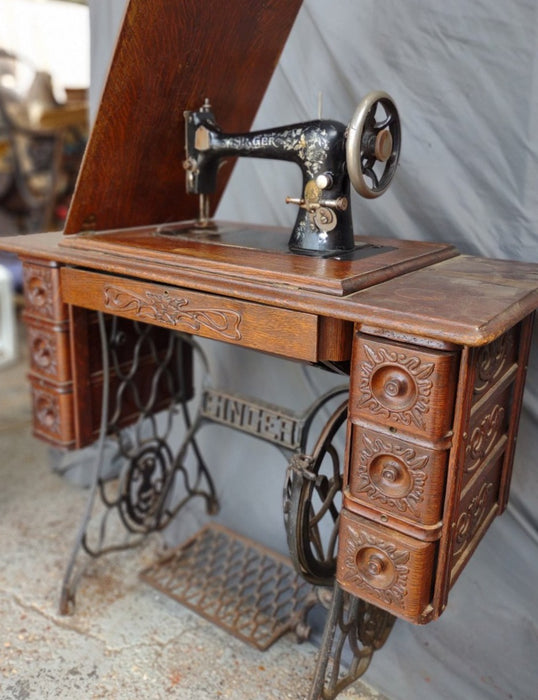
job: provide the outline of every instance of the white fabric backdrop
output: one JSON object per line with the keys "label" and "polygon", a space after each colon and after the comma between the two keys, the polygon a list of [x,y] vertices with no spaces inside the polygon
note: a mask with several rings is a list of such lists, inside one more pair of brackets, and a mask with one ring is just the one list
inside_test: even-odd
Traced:
{"label": "white fabric backdrop", "polygon": [[[530,0],[429,0],[335,0],[306,0],[257,116],[256,129],[317,117],[318,92],[323,92],[323,116],[348,122],[360,98],[370,90],[385,89],[397,101],[403,125],[403,143],[399,171],[389,192],[375,202],[353,197],[355,232],[410,239],[452,242],[462,252],[490,257],[538,262],[538,5]],[[422,628],[398,621],[386,647],[374,659],[365,679],[395,700],[534,700],[538,695],[538,491],[535,461],[538,450],[538,343],[534,341],[509,509],[492,527],[451,594],[448,608],[440,620]],[[285,464],[275,449],[213,427],[204,434],[203,450],[210,464],[215,463],[217,486],[222,498],[221,522],[285,551],[280,498]],[[334,380],[330,375],[251,352],[208,343],[218,383],[290,407],[305,407],[312,399],[312,385],[323,387]],[[241,159],[217,213],[220,218],[291,226],[296,213],[284,204],[285,195],[299,196],[300,171],[286,164]],[[92,25],[92,91],[94,112],[124,0],[89,0]]]}

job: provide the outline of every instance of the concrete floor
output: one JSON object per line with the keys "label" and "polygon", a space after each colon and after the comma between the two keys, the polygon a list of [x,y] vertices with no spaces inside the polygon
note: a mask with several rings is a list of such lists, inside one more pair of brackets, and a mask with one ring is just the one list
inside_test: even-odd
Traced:
{"label": "concrete floor", "polygon": [[[57,609],[61,579],[86,498],[86,491],[68,483],[51,471],[48,447],[31,437],[31,415],[26,378],[26,360],[23,356],[14,366],[0,369],[0,699],[5,700],[63,698],[71,700],[96,698],[156,700],[169,697],[193,700],[232,698],[236,700],[301,700],[306,697],[315,664],[316,648],[308,643],[297,645],[289,634],[266,652],[259,652],[202,619],[138,579],[139,571],[156,560],[159,544],[156,539],[137,551],[111,555],[93,564],[79,585],[75,615],[62,618]],[[338,696],[350,700],[383,700],[382,696],[360,682]]]}

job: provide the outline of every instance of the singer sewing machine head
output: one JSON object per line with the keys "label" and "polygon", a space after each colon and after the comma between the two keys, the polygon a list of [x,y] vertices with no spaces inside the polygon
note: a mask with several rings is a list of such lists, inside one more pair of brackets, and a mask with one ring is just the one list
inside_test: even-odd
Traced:
{"label": "singer sewing machine head", "polygon": [[288,245],[291,251],[317,255],[348,253],[355,249],[350,203],[350,182],[363,197],[372,198],[379,196],[387,189],[395,173],[402,139],[397,109],[389,95],[383,92],[372,92],[361,101],[348,126],[336,121],[320,119],[266,130],[246,133],[223,133],[217,124],[208,100],[199,111],[185,111],[186,184],[187,192],[200,195],[200,213],[197,227],[206,229],[210,224],[208,217],[208,195],[216,190],[218,168],[224,158],[242,156],[289,161],[299,164],[303,178],[303,189],[301,198],[287,197],[286,202],[298,205],[298,214]]}

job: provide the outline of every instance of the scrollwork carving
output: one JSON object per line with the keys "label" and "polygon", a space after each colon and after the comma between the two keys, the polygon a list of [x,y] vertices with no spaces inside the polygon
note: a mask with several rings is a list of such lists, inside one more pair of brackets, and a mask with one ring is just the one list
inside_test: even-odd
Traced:
{"label": "scrollwork carving", "polygon": [[475,395],[483,393],[492,384],[499,379],[503,371],[509,362],[514,350],[514,342],[513,331],[504,334],[492,342],[484,346],[478,351],[476,363],[476,375],[474,391]]}
{"label": "scrollwork carving", "polygon": [[465,511],[461,513],[456,523],[454,539],[454,545],[453,558],[458,558],[472,539],[478,530],[487,514],[487,506],[490,500],[490,496],[495,484],[491,482],[485,482],[481,487],[479,492],[473,499]]}
{"label": "scrollwork carving", "polygon": [[142,295],[110,285],[104,288],[105,305],[106,309],[134,313],[139,319],[147,321],[159,321],[171,326],[180,326],[189,331],[198,331],[202,326],[207,328],[228,340],[240,340],[242,336],[239,328],[242,318],[238,312],[225,309],[205,309],[187,308],[190,304],[189,300],[165,291],[158,293],[147,290]]}
{"label": "scrollwork carving", "polygon": [[465,450],[465,473],[472,473],[496,444],[503,432],[506,411],[504,406],[497,404],[493,408],[472,431],[470,438]]}

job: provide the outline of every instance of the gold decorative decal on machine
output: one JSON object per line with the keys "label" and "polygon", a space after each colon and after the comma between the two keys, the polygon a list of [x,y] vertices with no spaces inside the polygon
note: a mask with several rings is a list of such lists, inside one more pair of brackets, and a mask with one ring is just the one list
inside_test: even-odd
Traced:
{"label": "gold decorative decal on machine", "polygon": [[396,509],[401,512],[411,511],[413,515],[418,516],[416,505],[423,500],[424,486],[427,476],[424,470],[428,463],[429,459],[428,455],[418,456],[416,450],[411,447],[407,447],[377,438],[372,440],[368,436],[364,435],[358,468],[357,491],[365,493],[370,499],[379,501],[386,506]]}
{"label": "gold decorative decal on machine", "polygon": [[393,544],[373,535],[366,533],[357,527],[350,529],[351,537],[346,538],[344,545],[344,573],[342,579],[343,584],[352,584],[359,592],[363,589],[386,604],[393,606],[404,607],[404,600],[407,590],[407,584],[409,573],[408,562],[411,554],[405,550],[400,550]]}
{"label": "gold decorative decal on machine", "polygon": [[146,291],[142,294],[137,294],[131,291],[112,286],[104,287],[105,305],[108,309],[125,313],[131,313],[144,320],[160,322],[170,326],[182,326],[191,331],[198,331],[203,327],[207,328],[226,339],[238,341],[242,337],[239,328],[242,319],[240,314],[234,310],[211,309],[186,309],[190,302],[187,298],[177,296],[167,291],[160,293]]}
{"label": "gold decorative decal on machine", "polygon": [[429,399],[433,385],[430,378],[435,368],[434,363],[421,361],[417,356],[408,356],[405,352],[389,350],[383,347],[376,350],[365,343],[364,348],[366,358],[361,364],[360,392],[359,405],[374,414],[381,415],[387,419],[407,425],[415,424],[420,429],[425,429],[424,416],[429,410]]}

